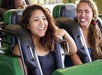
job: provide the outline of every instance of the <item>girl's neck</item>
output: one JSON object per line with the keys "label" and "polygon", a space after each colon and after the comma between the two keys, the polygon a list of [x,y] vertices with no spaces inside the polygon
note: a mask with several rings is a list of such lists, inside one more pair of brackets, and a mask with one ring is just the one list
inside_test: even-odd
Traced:
{"label": "girl's neck", "polygon": [[33,38],[33,42],[35,46],[35,50],[36,50],[38,56],[43,56],[49,53],[49,49],[48,51],[44,46],[43,47],[39,41],[41,39],[38,37],[33,37],[32,40]]}

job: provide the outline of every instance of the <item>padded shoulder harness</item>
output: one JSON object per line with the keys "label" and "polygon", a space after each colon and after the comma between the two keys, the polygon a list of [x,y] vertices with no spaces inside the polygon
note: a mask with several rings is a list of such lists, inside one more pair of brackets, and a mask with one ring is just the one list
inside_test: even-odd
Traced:
{"label": "padded shoulder harness", "polygon": [[65,29],[73,38],[76,44],[78,49],[78,53],[80,57],[84,63],[87,62],[91,62],[92,61],[88,51],[88,48],[87,48],[83,34],[78,24],[75,20],[72,20],[68,18],[63,17],[59,17],[61,18],[56,19],[56,23],[58,27]]}
{"label": "padded shoulder harness", "polygon": [[[20,52],[22,56],[22,60],[24,60],[25,64],[29,67],[31,68],[32,72],[34,72],[34,75],[43,75],[43,74],[39,61],[37,54],[35,49],[34,44],[32,41],[32,39],[29,33],[27,32],[29,31],[27,31],[19,25],[14,25],[10,24],[12,25],[7,25],[5,28],[5,30],[6,32],[16,36],[20,50]],[[62,57],[61,58],[62,55],[60,49],[60,44],[56,41],[55,45],[56,53],[55,51],[55,56],[57,63],[58,68],[64,68],[63,63],[62,61],[61,63]]]}

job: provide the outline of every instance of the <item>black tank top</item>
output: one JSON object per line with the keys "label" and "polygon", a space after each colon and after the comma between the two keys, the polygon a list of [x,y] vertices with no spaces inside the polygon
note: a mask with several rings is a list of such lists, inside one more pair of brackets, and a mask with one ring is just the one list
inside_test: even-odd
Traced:
{"label": "black tank top", "polygon": [[55,60],[53,52],[49,52],[47,55],[43,56],[38,56],[40,64],[42,69],[43,75],[52,75],[52,74],[56,69]]}

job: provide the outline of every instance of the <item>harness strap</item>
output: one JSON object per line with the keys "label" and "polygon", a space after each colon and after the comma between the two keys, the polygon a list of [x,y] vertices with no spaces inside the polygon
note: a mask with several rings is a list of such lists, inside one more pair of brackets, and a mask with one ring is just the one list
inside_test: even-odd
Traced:
{"label": "harness strap", "polygon": [[[5,28],[6,31],[11,34],[15,36],[17,39],[20,50],[22,60],[24,60],[23,64],[26,64],[28,68],[29,67],[31,69],[34,75],[43,75],[43,74],[39,61],[35,48],[34,44],[33,43],[32,39],[29,33],[19,25],[15,25],[11,24],[12,25],[7,25]],[[60,50],[61,48],[60,42],[59,44],[57,40],[55,43],[55,56],[58,68],[64,68],[64,62],[61,60],[63,59],[62,57],[63,55],[62,56],[63,50],[62,51]]]}

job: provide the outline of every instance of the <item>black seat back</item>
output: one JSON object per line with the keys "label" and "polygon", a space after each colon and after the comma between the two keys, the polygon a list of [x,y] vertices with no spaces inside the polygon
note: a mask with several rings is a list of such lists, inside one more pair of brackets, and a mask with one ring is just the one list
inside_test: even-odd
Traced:
{"label": "black seat back", "polygon": [[53,10],[53,16],[54,18],[65,17],[73,19],[76,17],[76,5],[73,3],[68,3],[66,4],[56,5]]}
{"label": "black seat back", "polygon": [[76,18],[76,5],[73,3],[70,3],[66,4],[62,7],[61,12],[61,17],[65,17],[73,19]]}
{"label": "black seat back", "polygon": [[82,62],[85,62],[83,63],[87,62],[91,62],[92,61],[88,51],[88,48],[87,48],[85,40],[82,32],[77,22],[74,20],[68,18],[62,17],[58,18],[57,17],[56,22],[57,26],[66,30],[73,38],[77,46],[78,50],[78,54],[82,60]]}
{"label": "black seat back", "polygon": [[11,24],[18,24],[20,22],[23,10],[24,9],[11,9],[7,11],[4,13],[3,19],[4,23],[8,24],[6,25]]}
{"label": "black seat back", "polygon": [[[23,64],[26,64],[28,68],[30,68],[35,75],[43,75],[43,74],[40,64],[37,53],[36,52],[34,44],[30,35],[27,30],[26,30],[19,25],[15,25],[11,24],[12,25],[7,25],[3,31],[12,35],[13,37],[14,35],[17,39],[17,40],[19,47],[22,59],[23,62],[24,60]],[[58,68],[64,68],[62,60],[62,55],[60,49],[61,46],[60,45],[56,40],[55,47],[55,55],[56,63]]]}
{"label": "black seat back", "polygon": [[[20,22],[23,10],[24,9],[11,9],[7,11],[4,13],[3,19],[4,25],[1,26],[5,26],[9,24],[18,24]],[[1,40],[2,47],[6,47],[7,48],[8,47],[8,49],[6,50],[9,54],[11,49],[12,48],[13,48],[16,42],[14,37],[10,38],[12,37],[10,35],[6,33],[5,35],[5,33],[1,31],[1,36],[0,34],[1,38],[0,36]],[[8,42],[10,44],[8,45],[7,45],[4,41]],[[1,27],[1,29],[3,28],[5,27]],[[11,48],[9,48],[10,46]]]}

